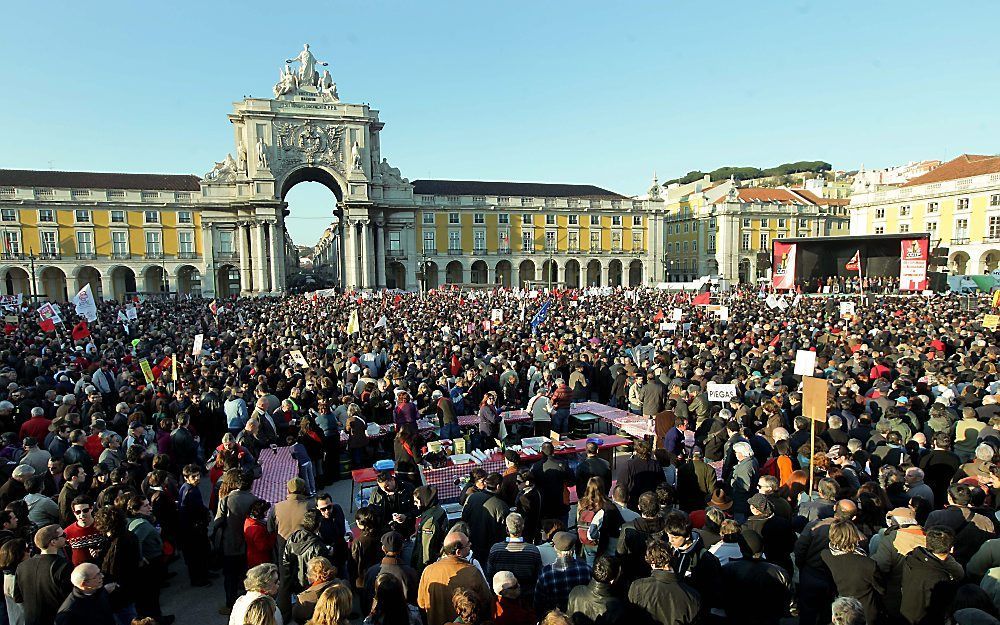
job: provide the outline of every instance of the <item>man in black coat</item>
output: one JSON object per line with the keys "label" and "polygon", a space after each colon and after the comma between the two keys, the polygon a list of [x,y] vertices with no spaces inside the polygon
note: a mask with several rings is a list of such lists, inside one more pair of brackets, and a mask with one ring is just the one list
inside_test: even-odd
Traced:
{"label": "man in black coat", "polygon": [[490,473],[486,479],[485,490],[473,493],[466,501],[462,511],[462,520],[470,524],[470,533],[469,537],[475,558],[482,563],[487,561],[490,550],[493,545],[504,540],[506,533],[505,520],[510,507],[499,497],[498,492],[502,479],[499,473]]}
{"label": "man in black coat", "polygon": [[557,519],[567,523],[569,507],[564,498],[564,489],[573,483],[573,478],[565,463],[555,458],[553,444],[547,442],[542,445],[541,451],[543,455],[543,459],[536,462],[531,469],[541,494],[542,514],[543,519]]}
{"label": "man in black coat", "polygon": [[721,571],[721,565],[717,557],[711,553],[699,533],[692,531],[692,524],[687,514],[679,511],[672,511],[664,517],[664,534],[671,548],[671,570],[682,580],[700,594],[702,615],[707,614],[708,610],[715,606],[719,589],[718,578]]}
{"label": "man in black coat", "polygon": [[524,537],[526,541],[534,543],[538,542],[542,519],[542,496],[538,488],[534,474],[528,470],[521,470],[518,476],[518,483],[520,490],[515,503],[515,509],[524,519]]}
{"label": "man in black coat", "polygon": [[621,619],[626,618],[628,606],[626,602],[618,598],[612,591],[611,585],[617,577],[620,569],[617,560],[606,555],[596,558],[592,570],[592,578],[589,584],[575,587],[569,594],[567,614],[575,625],[620,625]]}
{"label": "man in black coat", "polygon": [[598,444],[589,441],[586,445],[586,458],[579,463],[576,473],[576,489],[577,497],[582,499],[586,492],[587,483],[591,477],[597,477],[602,480],[604,489],[603,494],[607,496],[611,489],[612,475],[611,467],[607,460],[598,457]]}
{"label": "man in black coat", "polygon": [[829,607],[835,595],[835,588],[831,573],[822,559],[822,554],[829,546],[830,526],[837,520],[851,520],[856,516],[857,506],[852,500],[842,500],[836,503],[833,516],[811,522],[804,528],[795,544],[794,551],[794,562],[799,571],[798,599],[800,625],[814,625],[818,622],[829,622]]}
{"label": "man in black coat", "polygon": [[651,575],[632,583],[628,592],[628,601],[638,608],[637,615],[643,623],[696,623],[700,609],[700,597],[696,591],[681,581],[670,565],[671,551],[670,546],[662,540],[651,540],[646,548],[646,560],[652,570]]}
{"label": "man in black coat", "polygon": [[721,574],[716,584],[726,591],[720,593],[719,604],[732,621],[747,625],[777,625],[787,611],[791,596],[791,574],[779,566],[760,560],[762,545],[761,537],[752,530],[744,529],[740,547],[744,558],[731,560],[721,568]]}
{"label": "man in black coat", "polygon": [[955,534],[950,528],[942,526],[928,528],[926,535],[926,547],[917,547],[906,556],[903,563],[901,615],[912,625],[931,625],[945,622],[946,612],[964,575],[964,569],[950,554],[955,542]]}
{"label": "man in black coat", "polygon": [[25,625],[48,625],[54,621],[60,606],[72,589],[71,578],[72,565],[63,555],[66,545],[66,534],[58,525],[52,524],[39,529],[35,534],[34,541],[41,553],[20,563],[16,570],[15,577],[14,600],[21,604],[24,611]]}
{"label": "man in black coat", "polygon": [[650,569],[645,557],[647,540],[654,537],[662,538],[664,531],[664,518],[659,513],[659,503],[655,492],[646,492],[639,497],[638,508],[640,517],[630,522],[623,524],[617,546],[617,552],[620,558],[622,568],[619,585],[625,588],[633,581],[649,574]]}
{"label": "man in black coat", "polygon": [[116,586],[114,583],[104,586],[103,575],[99,567],[91,563],[79,564],[72,572],[71,579],[73,590],[62,603],[54,620],[55,625],[115,625],[115,619],[109,596],[109,588],[112,592]]}

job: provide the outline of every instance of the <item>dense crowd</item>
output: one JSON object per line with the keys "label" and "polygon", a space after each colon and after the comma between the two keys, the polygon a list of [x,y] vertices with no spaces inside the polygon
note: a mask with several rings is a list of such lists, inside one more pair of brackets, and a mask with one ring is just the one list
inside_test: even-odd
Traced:
{"label": "dense crowd", "polygon": [[[715,295],[712,306],[693,306],[690,296],[653,290],[592,289],[545,294],[504,290],[249,298],[226,301],[151,299],[101,303],[97,320],[83,326],[68,303],[54,332],[41,331],[35,306],[11,309],[0,345],[0,558],[8,624],[170,625],[159,596],[181,583],[224,586],[225,604],[218,610],[233,625],[303,623],[556,625],[614,623],[625,617],[641,623],[963,624],[996,623],[1000,604],[1000,467],[999,348],[979,313],[949,297],[855,297],[855,315],[842,318],[835,298],[789,296],[781,308],[753,289]],[[540,461],[525,464],[508,448],[502,473],[472,469],[451,519],[434,486],[420,483],[429,439],[460,437],[459,415],[478,415],[468,445],[482,449],[519,444],[521,437],[570,430],[572,403],[589,400],[619,407],[655,422],[655,432],[614,462],[592,442],[580,458],[561,456],[547,443]],[[352,517],[325,490],[347,472],[387,458],[394,462]],[[287,446],[299,468],[283,500],[272,505],[252,492],[264,472],[261,457]],[[800,376],[792,373],[797,350],[816,351],[815,375],[830,381],[825,420],[805,419]],[[738,394],[725,403],[708,401],[708,383],[735,384]],[[533,418],[527,426],[502,427],[502,411],[525,408]],[[372,424],[391,426],[384,437],[369,437]]]}

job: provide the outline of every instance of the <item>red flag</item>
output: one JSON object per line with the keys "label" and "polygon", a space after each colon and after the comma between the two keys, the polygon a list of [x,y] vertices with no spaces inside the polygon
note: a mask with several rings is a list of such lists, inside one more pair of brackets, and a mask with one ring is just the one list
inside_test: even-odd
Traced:
{"label": "red flag", "polygon": [[172,362],[170,357],[168,356],[162,359],[158,366],[159,366],[161,370],[165,370],[169,368]]}
{"label": "red flag", "polygon": [[665,317],[662,309],[659,309],[659,310],[653,318],[653,322],[660,323]]}
{"label": "red flag", "polygon": [[216,300],[213,300],[208,306],[213,315],[218,315],[218,306]]}
{"label": "red flag", "polygon": [[394,305],[398,307],[401,303],[402,299],[401,295],[397,294],[396,294],[393,299]]}
{"label": "red flag", "polygon": [[710,293],[706,291],[698,295],[693,299],[692,304],[695,305],[710,305]]}
{"label": "red flag", "polygon": [[4,334],[9,335],[16,331],[17,327],[11,323],[7,323],[4,328]]}
{"label": "red flag", "polygon": [[860,255],[860,250],[857,250],[856,252],[849,262],[845,266],[846,269],[850,271],[859,271],[861,262]]}
{"label": "red flag", "polygon": [[775,347],[779,343],[781,335],[777,334],[769,343],[770,347]]}
{"label": "red flag", "polygon": [[49,319],[40,320],[39,325],[41,329],[45,332],[55,332],[55,323],[51,318]]}
{"label": "red flag", "polygon": [[90,333],[85,320],[81,321],[74,326],[71,333],[73,340],[80,340],[89,336],[90,336]]}

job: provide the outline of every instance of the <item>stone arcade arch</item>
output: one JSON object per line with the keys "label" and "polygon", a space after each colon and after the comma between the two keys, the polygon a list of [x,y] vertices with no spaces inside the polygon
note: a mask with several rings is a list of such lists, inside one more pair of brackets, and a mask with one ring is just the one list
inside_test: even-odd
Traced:
{"label": "stone arcade arch", "polygon": [[197,295],[201,294],[201,275],[197,268],[191,265],[182,265],[177,268],[173,282],[176,286],[176,292],[180,294],[192,294]]}
{"label": "stone arcade arch", "polygon": [[613,259],[609,264],[608,269],[608,286],[621,286],[622,284],[623,270],[621,261],[617,259]]}
{"label": "stone arcade arch", "polygon": [[486,262],[482,260],[475,260],[471,266],[471,277],[470,279],[473,284],[487,284],[488,280],[488,268]]}
{"label": "stone arcade arch", "polygon": [[83,265],[85,266],[79,266],[73,271],[74,285],[74,294],[85,287],[85,285],[90,284],[92,292],[99,298],[103,296],[101,273],[94,267]]}
{"label": "stone arcade arch", "polygon": [[3,285],[3,293],[9,295],[13,295],[22,294],[26,300],[31,294],[31,280],[28,272],[19,267],[10,267],[5,270]]}
{"label": "stone arcade arch", "polygon": [[439,288],[440,284],[439,269],[437,264],[433,261],[426,261],[425,278],[425,288],[428,290]]}
{"label": "stone arcade arch", "polygon": [[983,274],[987,274],[999,268],[1000,268],[1000,251],[994,250],[989,250],[981,255],[979,263],[980,266],[979,273]]}
{"label": "stone arcade arch", "polygon": [[535,265],[533,261],[529,260],[525,260],[520,263],[518,273],[518,284],[519,288],[523,288],[527,282],[534,281],[536,277],[535,272]]}
{"label": "stone arcade arch", "polygon": [[112,291],[109,295],[115,300],[122,301],[127,293],[133,293],[137,291],[136,275],[132,269],[126,266],[114,266],[107,272],[111,279]]}
{"label": "stone arcade arch", "polygon": [[949,266],[953,275],[966,275],[968,271],[970,258],[969,254],[963,251],[959,251],[952,254],[949,260]]}
{"label": "stone arcade arch", "polygon": [[38,278],[38,294],[40,298],[58,302],[63,302],[68,300],[68,291],[66,275],[60,268],[49,266],[37,268]]}
{"label": "stone arcade arch", "polygon": [[451,284],[459,284],[463,282],[463,266],[461,261],[455,260],[450,262],[449,262],[446,268],[446,283]]}
{"label": "stone arcade arch", "polygon": [[566,262],[564,274],[565,274],[565,284],[566,288],[580,288],[580,263],[575,259],[571,259]]}
{"label": "stone arcade arch", "polygon": [[634,287],[642,285],[643,277],[643,265],[641,260],[634,260],[629,263],[628,284],[630,287]]}
{"label": "stone arcade arch", "polygon": [[601,280],[602,268],[601,263],[598,259],[593,259],[588,262],[587,267],[586,286],[602,286]]}
{"label": "stone arcade arch", "polygon": [[387,266],[386,283],[387,288],[405,289],[406,281],[406,268],[401,262],[393,261]]}
{"label": "stone arcade arch", "polygon": [[507,288],[512,287],[512,263],[508,260],[500,260],[495,267],[496,277],[496,283],[502,287]]}

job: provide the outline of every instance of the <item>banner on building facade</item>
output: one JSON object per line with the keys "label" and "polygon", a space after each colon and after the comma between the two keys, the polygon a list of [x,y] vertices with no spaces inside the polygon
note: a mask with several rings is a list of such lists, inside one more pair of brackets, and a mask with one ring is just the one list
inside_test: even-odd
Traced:
{"label": "banner on building facade", "polygon": [[797,244],[792,244],[777,242],[773,242],[773,248],[772,271],[772,287],[776,290],[790,290],[794,288],[795,284],[795,261]]}
{"label": "banner on building facade", "polygon": [[928,288],[927,265],[928,261],[929,239],[903,239],[901,243],[900,290],[905,291],[922,291]]}

